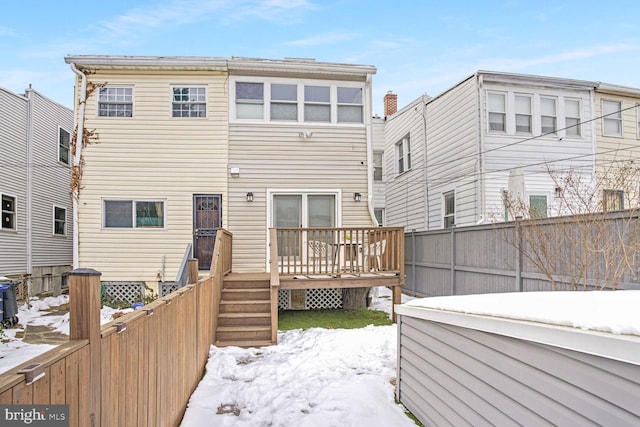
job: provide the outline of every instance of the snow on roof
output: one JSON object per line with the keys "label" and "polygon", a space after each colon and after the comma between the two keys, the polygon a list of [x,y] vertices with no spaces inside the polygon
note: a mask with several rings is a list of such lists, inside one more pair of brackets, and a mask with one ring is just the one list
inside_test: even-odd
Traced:
{"label": "snow on roof", "polygon": [[559,326],[564,326],[593,331],[640,336],[640,290],[620,290],[618,291],[562,291],[481,294],[415,299],[403,305],[426,308],[515,320],[536,322]]}

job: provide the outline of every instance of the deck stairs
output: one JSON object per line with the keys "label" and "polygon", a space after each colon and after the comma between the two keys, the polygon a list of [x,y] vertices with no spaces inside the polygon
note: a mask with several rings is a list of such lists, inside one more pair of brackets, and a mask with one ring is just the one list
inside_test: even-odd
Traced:
{"label": "deck stairs", "polygon": [[216,346],[260,347],[275,344],[271,340],[271,311],[270,284],[268,276],[264,275],[238,274],[225,275],[223,286],[216,333]]}

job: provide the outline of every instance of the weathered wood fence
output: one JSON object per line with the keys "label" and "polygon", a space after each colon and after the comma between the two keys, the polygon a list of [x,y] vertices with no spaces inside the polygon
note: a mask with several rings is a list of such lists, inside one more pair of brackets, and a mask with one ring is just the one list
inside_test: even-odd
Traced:
{"label": "weathered wood fence", "polygon": [[[640,221],[637,211],[622,211],[594,217],[583,216],[563,217],[532,221],[521,221],[455,228],[405,234],[405,270],[407,277],[403,292],[420,297],[484,293],[553,290],[553,286],[547,275],[551,271],[557,289],[572,289],[571,283],[579,279],[579,289],[602,288],[604,269],[613,267],[604,265],[618,262],[617,268],[621,268],[616,289],[640,289],[640,260],[638,256],[640,245]],[[547,251],[547,261],[544,271],[523,253],[536,254],[536,251]],[[583,263],[583,270],[577,278],[576,267],[579,263]],[[618,257],[629,257],[625,262],[619,262]],[[603,248],[599,251],[594,250],[597,245]]]}
{"label": "weathered wood fence", "polygon": [[70,426],[178,426],[190,397],[202,377],[211,345],[215,340],[217,312],[224,274],[231,270],[231,234],[221,229],[217,235],[210,277],[199,281],[197,260],[189,261],[189,285],[104,325],[100,326],[100,273],[89,269],[74,270],[69,277],[70,307],[70,341],[36,357],[0,375],[0,404],[69,404]]}

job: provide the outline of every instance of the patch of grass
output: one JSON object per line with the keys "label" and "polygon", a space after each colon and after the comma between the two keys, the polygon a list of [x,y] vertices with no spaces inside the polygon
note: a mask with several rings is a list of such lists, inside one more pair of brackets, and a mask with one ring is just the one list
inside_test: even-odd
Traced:
{"label": "patch of grass", "polygon": [[284,331],[294,329],[302,329],[304,330],[315,327],[329,329],[352,329],[365,327],[369,325],[380,326],[389,325],[393,324],[386,312],[363,308],[354,310],[331,309],[325,310],[288,310],[280,311],[278,317],[278,329]]}

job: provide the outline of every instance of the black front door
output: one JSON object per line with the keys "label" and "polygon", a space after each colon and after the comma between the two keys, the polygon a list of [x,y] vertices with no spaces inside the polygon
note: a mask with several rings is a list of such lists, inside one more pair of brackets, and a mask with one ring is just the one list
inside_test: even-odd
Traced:
{"label": "black front door", "polygon": [[208,195],[198,194],[193,196],[194,222],[193,235],[194,233],[193,249],[194,256],[198,261],[200,270],[210,270],[216,235],[216,229],[222,227],[222,202],[221,195]]}

